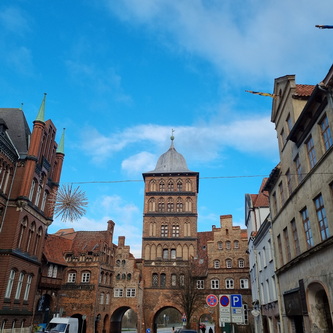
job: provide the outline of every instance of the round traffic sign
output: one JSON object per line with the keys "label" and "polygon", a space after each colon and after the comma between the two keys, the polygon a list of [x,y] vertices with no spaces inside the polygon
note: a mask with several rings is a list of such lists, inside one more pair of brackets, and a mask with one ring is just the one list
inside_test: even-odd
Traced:
{"label": "round traffic sign", "polygon": [[216,296],[212,294],[211,294],[206,297],[206,301],[207,305],[211,306],[212,307],[216,306],[218,304],[218,300],[217,296]]}
{"label": "round traffic sign", "polygon": [[225,307],[229,305],[230,301],[228,296],[224,295],[222,295],[220,299],[220,304]]}

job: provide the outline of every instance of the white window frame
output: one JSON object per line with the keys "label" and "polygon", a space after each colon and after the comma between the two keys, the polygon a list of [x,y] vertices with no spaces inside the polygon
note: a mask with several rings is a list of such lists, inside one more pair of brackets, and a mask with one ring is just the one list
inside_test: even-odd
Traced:
{"label": "white window frame", "polygon": [[219,289],[219,280],[217,279],[212,279],[211,282],[211,289]]}
{"label": "white window frame", "polygon": [[28,275],[27,277],[26,286],[24,294],[23,300],[26,301],[28,300],[31,286],[32,282],[32,275]]}
{"label": "white window frame", "polygon": [[114,291],[114,297],[123,297],[123,288],[115,288]]}
{"label": "white window frame", "polygon": [[90,272],[84,272],[82,273],[81,282],[84,283],[89,283],[90,281]]}
{"label": "white window frame", "polygon": [[67,282],[70,283],[75,283],[76,281],[76,272],[69,272],[68,275]]}
{"label": "white window frame", "polygon": [[134,288],[126,288],[126,297],[133,298],[131,297],[136,297],[136,289]]}
{"label": "white window frame", "polygon": [[196,285],[198,290],[199,289],[204,289],[204,280],[197,280]]}
{"label": "white window frame", "polygon": [[247,279],[240,279],[240,289],[248,289],[249,287],[249,280]]}
{"label": "white window frame", "polygon": [[19,300],[20,298],[22,287],[24,279],[25,274],[22,271],[19,275],[16,291],[15,296],[15,300]]}
{"label": "white window frame", "polygon": [[231,278],[227,278],[225,281],[225,288],[228,289],[234,289],[234,280]]}
{"label": "white window frame", "polygon": [[10,298],[13,286],[16,273],[16,271],[15,270],[11,270],[10,273],[7,285],[5,294],[5,298]]}

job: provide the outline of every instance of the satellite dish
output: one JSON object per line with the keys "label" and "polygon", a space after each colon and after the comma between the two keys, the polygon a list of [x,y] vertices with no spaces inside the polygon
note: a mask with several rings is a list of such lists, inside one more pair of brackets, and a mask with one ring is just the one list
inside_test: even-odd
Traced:
{"label": "satellite dish", "polygon": [[256,309],[255,309],[251,311],[251,313],[254,317],[258,317],[260,315],[260,311]]}

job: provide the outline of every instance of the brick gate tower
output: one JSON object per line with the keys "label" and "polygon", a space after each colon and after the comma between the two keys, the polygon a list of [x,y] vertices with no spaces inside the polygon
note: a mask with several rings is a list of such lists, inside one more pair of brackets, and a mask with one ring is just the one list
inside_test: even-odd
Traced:
{"label": "brick gate tower", "polygon": [[199,172],[189,171],[184,157],[174,149],[174,137],[171,135],[171,145],[168,151],[160,156],[154,170],[143,174],[145,184],[142,251],[143,264],[142,271],[144,286],[143,308],[144,312],[143,328],[152,327],[156,332],[156,319],[159,313],[166,307],[173,307],[182,312],[182,308],[174,298],[175,291],[185,283],[185,276],[188,271],[190,259],[196,257],[197,253],[197,201]]}

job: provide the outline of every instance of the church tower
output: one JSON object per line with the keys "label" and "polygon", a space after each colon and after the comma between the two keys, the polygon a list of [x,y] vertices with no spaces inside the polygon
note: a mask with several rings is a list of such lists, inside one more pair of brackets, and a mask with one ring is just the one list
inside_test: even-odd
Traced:
{"label": "church tower", "polygon": [[[154,170],[143,174],[145,184],[142,247],[144,291],[144,308],[151,311],[146,312],[148,317],[153,313],[158,313],[160,304],[168,305],[176,308],[180,305],[173,304],[172,293],[180,286],[185,283],[185,275],[189,267],[189,261],[197,255],[197,202],[199,173],[189,170],[185,159],[174,147],[174,137],[171,135],[171,144],[169,150],[160,156]],[[154,322],[154,318],[145,317],[145,323]]]}

